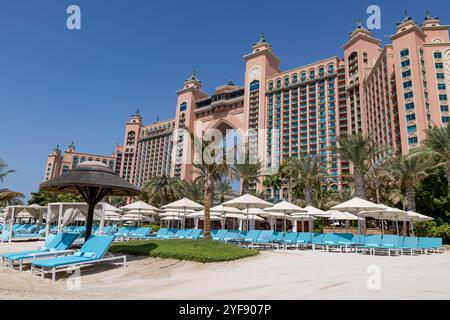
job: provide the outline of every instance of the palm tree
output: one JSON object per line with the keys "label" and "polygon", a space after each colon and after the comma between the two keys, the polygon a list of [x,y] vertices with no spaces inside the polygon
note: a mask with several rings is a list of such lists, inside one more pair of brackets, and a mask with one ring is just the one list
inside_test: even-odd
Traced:
{"label": "palm tree", "polygon": [[[198,176],[197,180],[201,179],[204,185],[203,190],[204,220],[204,239],[211,240],[211,227],[210,210],[212,206],[213,198],[215,187],[215,182],[225,176],[231,177],[231,173],[230,166],[226,163],[225,152],[218,152],[219,146],[217,141],[209,142],[203,139],[195,137],[193,133],[191,133],[191,138],[195,145],[195,149],[201,156],[201,162],[194,164],[194,174]],[[206,152],[209,158],[208,160],[204,158]]]}
{"label": "palm tree", "polygon": [[313,194],[314,186],[320,183],[320,179],[324,174],[321,172],[319,160],[316,156],[309,155],[311,154],[307,154],[299,159],[291,158],[289,162],[286,170],[292,173],[292,177],[294,178],[294,188],[302,191],[305,198],[306,204],[312,206],[314,203],[313,198]]}
{"label": "palm tree", "polygon": [[408,209],[412,211],[416,211],[415,198],[415,189],[418,183],[419,183],[429,175],[427,171],[429,169],[433,166],[433,160],[426,156],[419,156],[416,155],[412,156],[398,156],[385,163],[384,168],[385,172],[384,176],[390,179],[391,183],[391,198],[392,200],[394,193],[396,198],[400,199],[399,194],[403,194],[406,199]]}
{"label": "palm tree", "polygon": [[378,166],[376,167],[372,167],[368,169],[364,177],[365,184],[367,193],[369,198],[377,203],[384,203],[386,199],[385,197],[389,192],[389,182],[386,178],[384,174],[384,170],[382,166]]}
{"label": "palm tree", "polygon": [[218,200],[220,204],[224,203],[225,201],[225,196],[228,195],[232,195],[233,192],[231,184],[231,180],[227,177],[222,177],[216,181],[215,186],[216,196],[218,196]]}
{"label": "palm tree", "polygon": [[277,172],[276,174],[269,176],[266,177],[263,182],[263,186],[266,188],[269,188],[271,191],[271,199],[274,200],[275,200],[275,191],[280,188],[281,188],[282,181],[280,176]]}
{"label": "palm tree", "polygon": [[447,180],[449,189],[450,189],[450,126],[448,125],[445,127],[440,127],[436,126],[431,129],[427,130],[427,136],[422,148],[417,149],[412,153],[426,153],[432,156],[436,156],[440,161],[440,165],[445,166]]}
{"label": "palm tree", "polygon": [[258,177],[261,175],[262,165],[261,161],[254,156],[250,151],[247,144],[244,148],[243,152],[240,153],[237,163],[233,167],[232,169],[235,177],[241,181],[241,191],[243,195],[249,192],[249,188],[250,184],[254,182],[258,182]]}
{"label": "palm tree", "polygon": [[153,204],[157,206],[161,207],[169,203],[177,200],[181,198],[182,194],[181,193],[181,181],[178,179],[165,176],[153,177],[143,188],[142,187],[140,198],[142,200]]}
{"label": "palm tree", "polygon": [[192,182],[190,182],[182,181],[182,188],[184,196],[185,196],[192,200],[196,202],[201,202],[203,194],[203,183],[200,178]]}
{"label": "palm tree", "polygon": [[[7,189],[0,189],[0,206],[4,206],[12,204],[14,202],[20,201],[20,198],[24,198],[24,195],[22,193],[14,191]],[[1,158],[0,161],[0,182],[3,182],[6,177],[10,174],[15,172],[15,170],[8,169],[7,170],[8,166]]]}
{"label": "palm tree", "polygon": [[370,161],[376,153],[373,145],[368,137],[360,133],[349,135],[346,134],[342,135],[338,138],[338,147],[333,148],[342,161],[350,161],[353,165],[354,174],[355,194],[358,197],[365,199],[365,187],[364,174],[370,164]]}
{"label": "palm tree", "polygon": [[9,169],[11,170],[7,170],[8,166],[1,158],[0,160],[0,182],[3,182],[7,175],[8,175],[15,172],[15,170]]}
{"label": "palm tree", "polygon": [[11,205],[15,203],[20,203],[20,198],[24,198],[24,194],[6,189],[0,189],[0,207]]}
{"label": "palm tree", "polygon": [[36,204],[42,206],[46,206],[50,203],[65,202],[84,202],[84,201],[81,195],[77,195],[70,193],[58,193],[43,191],[31,192],[31,198],[28,202],[29,205]]}
{"label": "palm tree", "polygon": [[292,173],[292,168],[289,164],[289,163],[291,159],[290,158],[288,159],[284,159],[280,165],[278,172],[278,174],[281,180],[281,185],[287,181],[288,189],[288,195],[287,199],[290,203],[292,200],[292,177],[297,173],[293,172]]}

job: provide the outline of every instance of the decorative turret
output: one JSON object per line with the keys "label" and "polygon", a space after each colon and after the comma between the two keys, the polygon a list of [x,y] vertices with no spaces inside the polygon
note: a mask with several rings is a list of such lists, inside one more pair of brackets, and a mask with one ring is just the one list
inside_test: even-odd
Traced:
{"label": "decorative turret", "polygon": [[359,20],[357,22],[357,28],[353,31],[350,34],[350,39],[354,39],[355,38],[359,35],[363,35],[371,37],[372,35],[372,33],[367,29],[363,27],[362,22],[363,21]]}
{"label": "decorative turret", "polygon": [[71,142],[71,143],[68,147],[66,151],[66,152],[73,153],[75,152],[75,147],[74,142]]}
{"label": "decorative turret", "polygon": [[414,27],[418,27],[416,23],[412,18],[412,17],[408,15],[408,11],[406,10],[405,9],[403,20],[398,23],[397,24],[397,34],[398,34],[409,29]]}
{"label": "decorative turret", "polygon": [[261,52],[259,51],[268,50],[272,50],[270,43],[269,44],[265,38],[264,33],[261,33],[261,35],[260,40],[254,43],[252,49],[252,53]]}
{"label": "decorative turret", "polygon": [[201,82],[197,77],[195,69],[194,68],[192,75],[186,80],[184,84],[184,88],[190,88],[192,87],[201,90],[202,86]]}
{"label": "decorative turret", "polygon": [[137,109],[135,114],[131,116],[131,118],[129,122],[130,123],[136,123],[141,124],[142,122],[142,115],[141,117],[139,109]]}
{"label": "decorative turret", "polygon": [[61,150],[58,144],[52,151],[50,155],[51,156],[60,156],[61,154]]}
{"label": "decorative turret", "polygon": [[424,21],[422,25],[422,27],[428,27],[441,26],[439,17],[433,17],[431,14],[430,10],[427,10],[426,13],[426,17],[425,15]]}

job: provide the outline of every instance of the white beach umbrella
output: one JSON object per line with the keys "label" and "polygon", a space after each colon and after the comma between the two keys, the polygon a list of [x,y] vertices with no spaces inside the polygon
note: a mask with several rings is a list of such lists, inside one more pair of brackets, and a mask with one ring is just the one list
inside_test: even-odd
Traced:
{"label": "white beach umbrella", "polygon": [[240,209],[257,208],[262,209],[274,206],[271,203],[249,194],[245,194],[245,195],[239,197],[223,203],[223,205],[227,207],[231,207]]}
{"label": "white beach umbrella", "polygon": [[[262,209],[274,206],[271,203],[249,194],[245,194],[245,195],[239,197],[223,203],[224,206],[228,207],[232,207],[240,209],[245,209],[247,213],[247,216],[250,208],[257,208]],[[247,224],[247,228],[249,231],[250,227],[249,223],[247,223]]]}
{"label": "white beach umbrella", "polygon": [[347,221],[345,220],[352,221],[356,221],[359,219],[363,220],[363,218],[359,217],[348,212],[335,210],[330,210],[326,212],[329,214],[329,220],[338,221]]}
{"label": "white beach umbrella", "polygon": [[242,212],[237,208],[233,207],[227,207],[222,205],[218,205],[210,209],[210,213],[211,215],[220,214],[222,218],[221,226],[222,230],[225,229],[226,223],[226,219],[225,215],[228,213],[232,213],[239,214]]}
{"label": "white beach umbrella", "polygon": [[106,211],[111,212],[117,212],[119,213],[123,211],[123,210],[112,205],[108,203],[104,202],[100,203],[99,204],[103,206],[103,209],[106,213]]}
{"label": "white beach umbrella", "polygon": [[[138,201],[131,204],[119,208],[123,210],[127,213],[132,212],[131,214],[135,214],[139,215],[144,216],[144,212],[150,213],[151,212],[155,214],[159,211],[159,209],[145,202],[141,201]],[[140,223],[143,219],[139,221]]]}
{"label": "white beach umbrella", "polygon": [[156,212],[160,211],[159,210],[159,209],[145,202],[141,201],[138,201],[131,204],[119,208],[125,211],[136,210],[148,210]]}
{"label": "white beach umbrella", "polygon": [[148,218],[145,216],[140,214],[136,214],[130,213],[132,214],[127,214],[121,217],[122,221],[137,221],[139,222],[144,221],[148,221]]}
{"label": "white beach umbrella", "polygon": [[23,219],[32,219],[34,218],[33,215],[32,215],[25,209],[23,210],[15,216],[18,218]]}
{"label": "white beach umbrella", "polygon": [[228,207],[223,205],[219,205],[210,209],[210,212],[213,213],[225,213],[223,214],[230,213],[241,213],[241,210],[237,209],[239,208],[232,207]]}
{"label": "white beach umbrella", "polygon": [[348,212],[354,214],[358,214],[359,212],[366,211],[375,211],[380,209],[379,205],[369,201],[356,197],[355,198],[335,206],[330,209],[335,210],[336,210]]}
{"label": "white beach umbrella", "polygon": [[164,221],[180,221],[183,219],[180,217],[172,216],[168,216],[161,219]]}
{"label": "white beach umbrella", "polygon": [[193,201],[187,198],[183,198],[183,199],[170,203],[162,207],[162,209],[169,209],[182,210],[184,214],[183,213],[182,226],[180,227],[184,228],[185,221],[185,217],[187,213],[187,210],[201,210],[205,207],[204,206]]}
{"label": "white beach umbrella", "polygon": [[[265,211],[276,213],[282,213],[287,215],[298,214],[307,214],[306,210],[298,206],[286,201],[283,201],[279,203],[270,208],[266,208]],[[286,223],[287,219],[284,219],[284,230],[285,232],[287,228]],[[304,221],[301,219],[293,219],[295,225],[294,228],[295,229],[297,224],[297,220],[301,220]]]}
{"label": "white beach umbrella", "polygon": [[[375,211],[380,209],[379,205],[367,200],[357,197],[354,198],[348,201],[342,203],[331,208],[332,210],[336,210],[348,212],[356,215],[360,216],[360,212]],[[362,220],[358,220],[358,229],[360,236],[361,234],[361,221],[364,221]]]}
{"label": "white beach umbrella", "polygon": [[416,212],[410,211],[408,211],[407,214],[409,218],[409,221],[418,222],[422,222],[436,220],[433,218]]}

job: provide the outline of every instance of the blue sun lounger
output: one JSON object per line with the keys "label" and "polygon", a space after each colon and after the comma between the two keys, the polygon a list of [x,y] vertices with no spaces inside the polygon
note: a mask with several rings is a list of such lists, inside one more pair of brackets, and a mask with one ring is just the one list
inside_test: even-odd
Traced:
{"label": "blue sun lounger", "polygon": [[224,237],[225,238],[228,231],[226,230],[212,230],[211,232],[212,240],[217,241],[224,241]]}
{"label": "blue sun lounger", "polygon": [[418,248],[423,254],[434,253],[439,253],[444,252],[446,251],[442,244],[442,238],[438,238],[420,237],[418,241]]}
{"label": "blue sun lounger", "polygon": [[9,268],[14,268],[15,263],[19,263],[19,270],[22,270],[24,261],[29,260],[34,260],[38,258],[42,258],[52,256],[56,256],[60,255],[74,252],[74,250],[68,250],[77,238],[79,234],[67,233],[61,233],[55,236],[54,236],[52,240],[48,242],[47,246],[42,248],[39,250],[28,251],[12,253],[1,255],[2,261],[2,265],[5,261],[9,261]]}
{"label": "blue sun lounger", "polygon": [[228,230],[228,233],[227,231],[226,235],[223,240],[225,242],[232,242],[238,239],[239,239],[241,232],[237,230]]}
{"label": "blue sun lounger", "polygon": [[203,235],[203,230],[201,229],[195,229],[191,231],[193,232],[186,238],[189,239],[196,240],[200,239]]}
{"label": "blue sun lounger", "polygon": [[90,265],[105,262],[111,262],[119,260],[122,261],[123,266],[126,267],[126,256],[122,256],[103,258],[116,236],[105,235],[101,236],[93,236],[87,240],[80,250],[71,255],[51,259],[37,260],[32,262],[31,267],[31,274],[39,273],[43,279],[47,273],[52,273],[52,282],[56,281],[56,272],[66,270],[71,267]]}

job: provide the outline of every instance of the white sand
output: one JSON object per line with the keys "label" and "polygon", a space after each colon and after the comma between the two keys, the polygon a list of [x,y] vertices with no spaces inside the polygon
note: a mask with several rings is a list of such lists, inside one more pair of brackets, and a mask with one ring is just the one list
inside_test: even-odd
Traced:
{"label": "white sand", "polygon": [[[258,256],[238,261],[226,263],[206,264],[147,258],[141,258],[130,261],[127,268],[100,265],[81,270],[80,289],[72,289],[77,282],[64,273],[60,274],[55,284],[48,277],[44,280],[27,272],[12,271],[5,268],[0,269],[0,299],[228,299],[423,299],[450,299],[450,253],[446,254],[414,257],[376,257],[359,255],[303,251],[301,252],[265,252]],[[366,283],[370,276],[367,272],[369,266],[377,266],[381,273],[381,290],[369,290]],[[37,243],[15,243],[11,244],[0,244],[0,253],[31,249],[37,248]]]}

